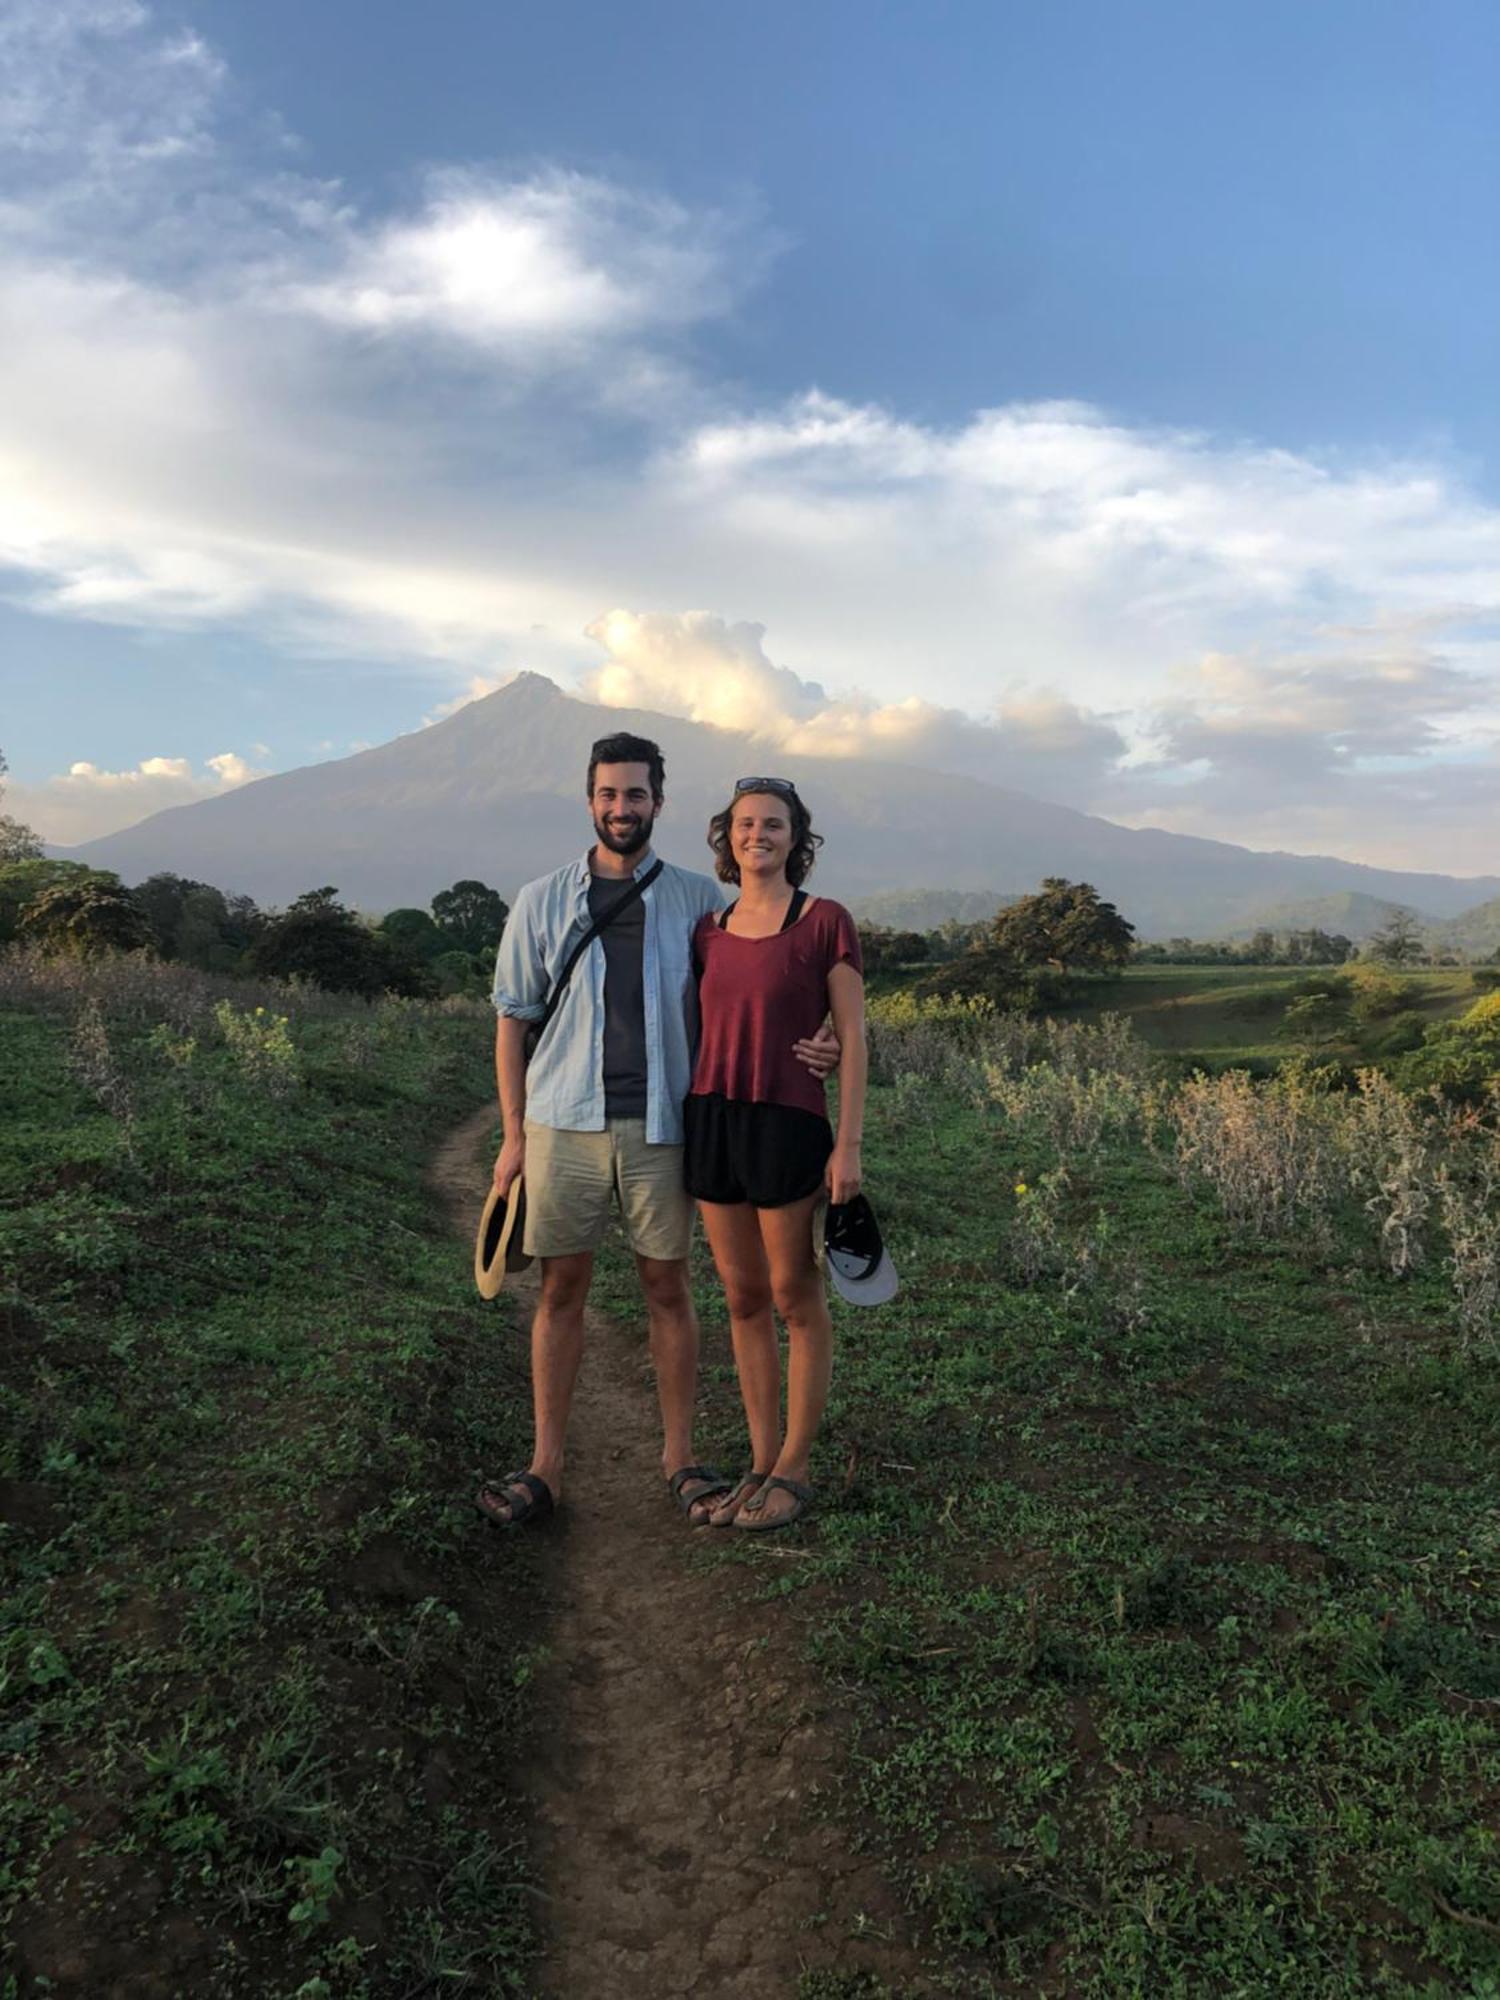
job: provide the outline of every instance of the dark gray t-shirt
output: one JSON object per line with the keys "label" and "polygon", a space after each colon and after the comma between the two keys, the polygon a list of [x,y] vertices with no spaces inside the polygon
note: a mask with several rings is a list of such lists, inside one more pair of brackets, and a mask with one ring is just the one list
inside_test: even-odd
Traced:
{"label": "dark gray t-shirt", "polygon": [[[612,920],[600,938],[606,961],[603,1072],[606,1118],[645,1117],[647,1104],[647,1077],[643,977],[645,909],[639,896],[627,910]],[[633,886],[632,878],[592,877],[589,892],[590,918],[598,921]]]}

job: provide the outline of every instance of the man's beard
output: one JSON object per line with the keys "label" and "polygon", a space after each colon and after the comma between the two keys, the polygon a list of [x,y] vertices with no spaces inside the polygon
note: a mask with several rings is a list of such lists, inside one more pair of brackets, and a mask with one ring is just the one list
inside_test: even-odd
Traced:
{"label": "man's beard", "polygon": [[637,854],[649,844],[654,823],[654,814],[649,818],[641,816],[627,833],[612,830],[605,820],[595,816],[594,825],[600,844],[610,851],[622,856]]}

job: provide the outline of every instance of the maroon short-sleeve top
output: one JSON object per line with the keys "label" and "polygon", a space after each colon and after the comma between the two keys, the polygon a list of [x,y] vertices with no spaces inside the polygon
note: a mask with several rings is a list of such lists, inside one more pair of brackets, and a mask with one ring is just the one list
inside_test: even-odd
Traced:
{"label": "maroon short-sleeve top", "polygon": [[701,1036],[691,1085],[693,1095],[719,1094],[733,1101],[778,1104],[827,1115],[823,1084],[794,1057],[793,1042],[815,1035],[829,1011],[827,980],[830,968],[843,961],[862,974],[862,959],[855,921],[841,904],[822,897],[812,900],[790,929],[761,938],[742,937],[721,928],[712,913],[701,918],[694,933],[694,954],[700,977]]}

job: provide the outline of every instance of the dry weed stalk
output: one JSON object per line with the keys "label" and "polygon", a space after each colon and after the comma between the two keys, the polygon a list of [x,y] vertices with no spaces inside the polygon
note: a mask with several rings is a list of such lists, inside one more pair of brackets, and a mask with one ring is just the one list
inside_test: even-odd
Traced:
{"label": "dry weed stalk", "polygon": [[1258,1088],[1247,1073],[1233,1070],[1213,1077],[1198,1071],[1183,1083],[1169,1109],[1176,1134],[1176,1166],[1185,1185],[1198,1175],[1210,1183],[1232,1221],[1278,1234],[1309,1227],[1320,1241],[1328,1238],[1331,1214],[1344,1178],[1334,1136],[1336,1114],[1318,1073],[1291,1065]]}
{"label": "dry weed stalk", "polygon": [[1053,1153],[1073,1159],[1094,1155],[1107,1137],[1126,1138],[1142,1119],[1142,1088],[1132,1077],[1104,1070],[1061,1070],[1044,1061],[1014,1075],[1001,1065],[988,1061],[983,1068],[989,1097],[1015,1125],[1044,1137]]}
{"label": "dry weed stalk", "polygon": [[1470,1128],[1465,1145],[1455,1148],[1438,1166],[1435,1178],[1449,1250],[1445,1261],[1453,1281],[1462,1347],[1500,1349],[1500,1131],[1475,1125]]}
{"label": "dry weed stalk", "polygon": [[1405,1276],[1422,1262],[1425,1255],[1424,1231],[1433,1202],[1434,1180],[1431,1164],[1433,1131],[1430,1119],[1380,1071],[1366,1068],[1358,1073],[1359,1095],[1346,1103],[1340,1131],[1351,1188],[1362,1197],[1365,1210],[1378,1222],[1381,1256],[1393,1276]]}
{"label": "dry weed stalk", "polygon": [[87,998],[77,1017],[69,1045],[68,1068],[96,1100],[121,1125],[127,1152],[132,1150],[135,1107],[134,1095],[128,1078],[115,1053],[98,999]]}

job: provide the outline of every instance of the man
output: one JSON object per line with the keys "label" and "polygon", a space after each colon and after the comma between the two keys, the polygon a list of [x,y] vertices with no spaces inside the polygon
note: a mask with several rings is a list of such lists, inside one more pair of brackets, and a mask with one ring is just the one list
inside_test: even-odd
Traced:
{"label": "man", "polygon": [[[662,1468],[674,1498],[695,1523],[730,1483],[692,1459],[699,1332],[686,1270],[695,1210],[682,1182],[682,1104],[689,1088],[697,1030],[697,993],[690,941],[701,914],[721,907],[721,889],[711,878],[669,865],[594,939],[578,962],[528,1070],[524,1055],[528,1026],[540,1019],[572,945],[657,865],[649,841],[664,800],[664,763],[657,744],[623,731],[594,743],[585,784],[597,842],[581,859],[520,889],[502,937],[495,969],[496,1065],[504,1134],[493,1177],[502,1195],[525,1169],[527,1200],[524,1248],[541,1263],[540,1295],[531,1331],[535,1443],[529,1470],[481,1487],[476,1504],[497,1525],[518,1525],[547,1517],[562,1494],[566,1431],[582,1351],[584,1307],[613,1197],[618,1202],[645,1296],[664,1435]],[[800,1059],[821,1076],[837,1061],[837,1041],[827,1032],[796,1047]]]}

